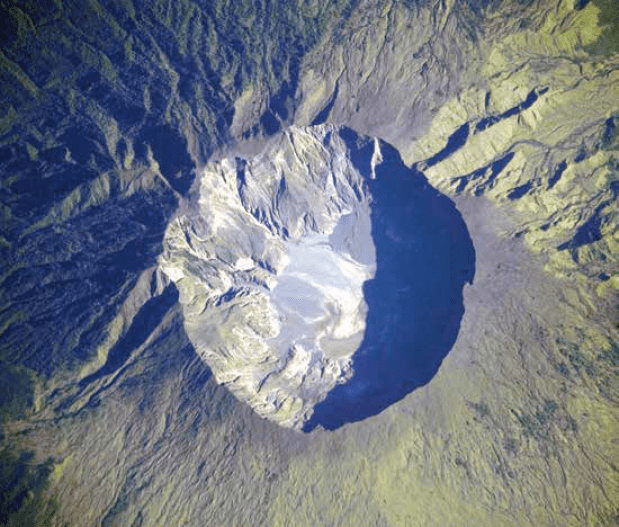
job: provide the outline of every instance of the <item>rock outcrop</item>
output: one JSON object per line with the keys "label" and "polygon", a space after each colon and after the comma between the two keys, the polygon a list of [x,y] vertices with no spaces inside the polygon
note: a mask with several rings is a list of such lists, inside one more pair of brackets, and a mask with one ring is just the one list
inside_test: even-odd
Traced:
{"label": "rock outcrop", "polygon": [[249,403],[258,413],[288,427],[300,427],[314,407],[338,383],[346,382],[352,373],[350,360],[363,339],[367,309],[363,294],[363,283],[374,276],[376,256],[371,234],[370,197],[365,179],[349,159],[346,144],[331,126],[308,129],[293,128],[272,140],[262,153],[249,161],[237,157],[209,164],[200,175],[199,192],[167,230],[161,267],[179,288],[186,330],[198,353],[212,369],[218,381],[225,384],[238,398]]}
{"label": "rock outcrop", "polygon": [[[1,525],[515,525],[615,525],[618,521],[619,338],[617,293],[619,289],[619,16],[617,0],[298,0],[134,0],[27,2],[3,1],[3,39],[0,54],[0,213],[0,459]],[[356,147],[341,137],[341,125],[372,138]],[[309,191],[329,182],[330,200]],[[325,265],[333,288],[316,276]],[[331,180],[335,166],[351,177]]]}
{"label": "rock outcrop", "polygon": [[195,188],[167,229],[160,266],[179,289],[185,329],[197,352],[210,367],[217,379],[260,414],[286,427],[310,430],[319,425],[330,429],[377,414],[432,377],[455,340],[463,312],[462,287],[473,279],[475,256],[467,229],[451,201],[428,185],[424,175],[405,166],[395,148],[377,139],[360,136],[349,128],[323,125],[303,128],[293,127],[270,140],[258,155],[246,158],[230,155],[205,167]]}

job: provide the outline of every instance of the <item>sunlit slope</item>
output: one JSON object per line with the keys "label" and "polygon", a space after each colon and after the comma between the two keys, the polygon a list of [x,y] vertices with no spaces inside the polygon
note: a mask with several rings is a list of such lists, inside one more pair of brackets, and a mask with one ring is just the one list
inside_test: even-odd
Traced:
{"label": "sunlit slope", "polygon": [[[617,197],[618,48],[616,3],[610,0],[335,2],[4,2],[0,56],[0,163],[2,222],[0,232],[0,386],[3,495],[0,522],[17,525],[421,525],[615,525],[619,520],[618,464]],[[289,124],[305,124],[338,123],[389,141],[436,186],[456,199],[475,243],[477,272],[473,286],[465,290],[465,313],[458,340],[433,381],[379,415],[329,433],[298,434],[261,420],[210,378],[183,331],[176,290],[156,267],[165,230],[198,170],[221,145],[249,138],[259,150],[261,138]]]}
{"label": "sunlit slope", "polygon": [[[422,169],[433,184],[450,194],[467,193],[505,203],[518,222],[512,234],[523,235],[529,248],[549,255],[548,268],[559,274],[583,274],[592,279],[612,277],[617,268],[617,172],[619,103],[619,50],[612,39],[615,7],[605,2],[566,2],[525,4],[501,1],[481,13],[460,2],[441,4],[430,10],[422,5],[381,4],[359,6],[345,27],[339,27],[306,59],[298,93],[304,95],[296,116],[301,122],[327,119],[383,136],[400,148],[406,161]],[[375,24],[362,23],[371,18]]]}
{"label": "sunlit slope", "polygon": [[[594,282],[607,282],[612,287],[617,287],[618,222],[619,162],[619,54],[589,54],[589,48],[603,33],[600,11],[593,2],[578,12],[563,3],[557,12],[547,11],[540,27],[533,30],[526,27],[500,39],[491,39],[484,47],[487,59],[482,68],[483,84],[474,85],[448,101],[438,112],[424,137],[407,147],[408,159],[424,167],[427,177],[437,186],[451,192],[486,196],[505,207],[505,212],[517,221],[510,235],[523,236],[529,249],[549,255],[548,268],[560,276],[584,274]],[[607,287],[603,283],[599,289],[602,293]]]}
{"label": "sunlit slope", "polygon": [[[573,297],[573,290],[540,269],[538,258],[532,259],[518,241],[505,241],[499,233],[507,224],[491,209],[469,199],[458,201],[471,232],[478,256],[475,283],[465,291],[466,310],[459,339],[432,382],[370,422],[359,423],[315,443],[311,453],[295,457],[269,510],[273,524],[332,524],[343,518],[343,525],[365,524],[408,525],[614,525],[618,487],[616,483],[617,377],[617,346],[608,343],[608,324],[591,318],[591,307],[583,312],[583,300]],[[320,506],[313,497],[320,495]]]}

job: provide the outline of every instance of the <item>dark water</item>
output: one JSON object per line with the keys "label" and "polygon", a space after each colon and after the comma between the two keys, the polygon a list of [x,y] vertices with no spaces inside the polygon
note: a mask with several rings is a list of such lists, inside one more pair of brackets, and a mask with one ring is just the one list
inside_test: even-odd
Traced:
{"label": "dark water", "polygon": [[[368,182],[373,197],[372,214],[372,232],[377,254],[377,271],[375,277],[364,285],[365,298],[369,308],[365,337],[353,360],[354,376],[348,383],[337,387],[318,406],[304,430],[310,431],[319,426],[331,430],[350,422],[359,421],[377,414],[414,390],[430,381],[456,340],[464,311],[463,288],[465,283],[472,283],[475,270],[475,251],[465,223],[452,201],[431,187],[422,173],[407,168],[394,148],[382,142],[384,162],[376,169],[377,178]],[[352,149],[354,163],[369,177],[369,162],[372,150],[371,143],[359,144],[353,131],[345,130],[341,134]]]}

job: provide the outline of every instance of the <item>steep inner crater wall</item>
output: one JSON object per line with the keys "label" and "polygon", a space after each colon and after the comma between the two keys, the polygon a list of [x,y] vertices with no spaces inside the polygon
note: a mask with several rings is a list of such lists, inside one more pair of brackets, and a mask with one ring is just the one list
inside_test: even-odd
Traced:
{"label": "steep inner crater wall", "polygon": [[198,192],[183,207],[166,232],[165,250],[159,264],[179,289],[187,335],[218,380],[261,415],[287,427],[310,430],[319,425],[330,429],[374,415],[431,378],[456,338],[463,310],[462,287],[474,275],[474,252],[466,227],[452,202],[429,186],[422,174],[406,168],[395,148],[377,139],[361,137],[348,128],[318,126],[306,128],[291,128],[271,140],[260,154],[249,159],[231,157],[209,164],[202,173]]}

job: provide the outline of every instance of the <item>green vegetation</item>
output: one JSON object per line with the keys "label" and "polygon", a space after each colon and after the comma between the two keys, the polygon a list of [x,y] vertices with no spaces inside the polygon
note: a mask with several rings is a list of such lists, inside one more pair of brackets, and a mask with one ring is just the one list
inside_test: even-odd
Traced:
{"label": "green vegetation", "polygon": [[593,0],[594,5],[600,10],[598,21],[598,25],[604,29],[603,33],[597,41],[586,48],[587,52],[601,54],[609,56],[619,52],[619,3],[615,0]]}
{"label": "green vegetation", "polygon": [[548,439],[552,418],[558,407],[557,403],[551,400],[547,400],[541,409],[532,414],[521,413],[521,414],[514,413],[522,427],[523,432],[525,436],[535,438],[539,440],[543,440]]}
{"label": "green vegetation", "polygon": [[488,406],[487,404],[483,402],[478,402],[480,403],[468,403],[469,407],[473,409],[476,413],[476,417],[481,418],[482,418],[486,417],[490,415],[490,411]]}
{"label": "green vegetation", "polygon": [[34,382],[32,376],[26,372],[24,368],[16,367],[0,362],[0,423],[9,419],[21,419],[25,417],[28,409],[34,404]]}
{"label": "green vegetation", "polygon": [[595,373],[592,361],[589,360],[581,351],[578,345],[572,342],[570,342],[560,337],[557,341],[560,353],[566,358],[573,369],[575,370],[576,374],[580,374],[584,372],[591,377],[594,377]]}
{"label": "green vegetation", "polygon": [[558,427],[561,431],[575,433],[578,429],[577,423],[567,412],[564,408],[561,408],[557,402],[553,400],[546,400],[542,406],[532,413],[519,413],[512,411],[521,426],[523,435],[526,437],[533,438],[542,443],[551,439],[553,427]]}
{"label": "green vegetation", "polygon": [[605,398],[612,401],[616,400],[617,396],[619,369],[619,347],[616,342],[611,342],[608,348],[599,350],[596,355],[592,356],[584,352],[583,346],[562,338],[556,340],[560,354],[567,360],[569,367],[565,362],[555,363],[555,368],[566,378],[570,377],[570,367],[576,376],[588,376],[596,385],[601,395]]}
{"label": "green vegetation", "polygon": [[33,452],[22,452],[16,457],[7,448],[0,452],[0,511],[0,525],[7,527],[47,526],[52,524],[52,519],[57,509],[57,504],[53,500],[47,501],[44,496],[44,492],[53,469],[53,460],[49,459],[40,465],[33,462]]}

